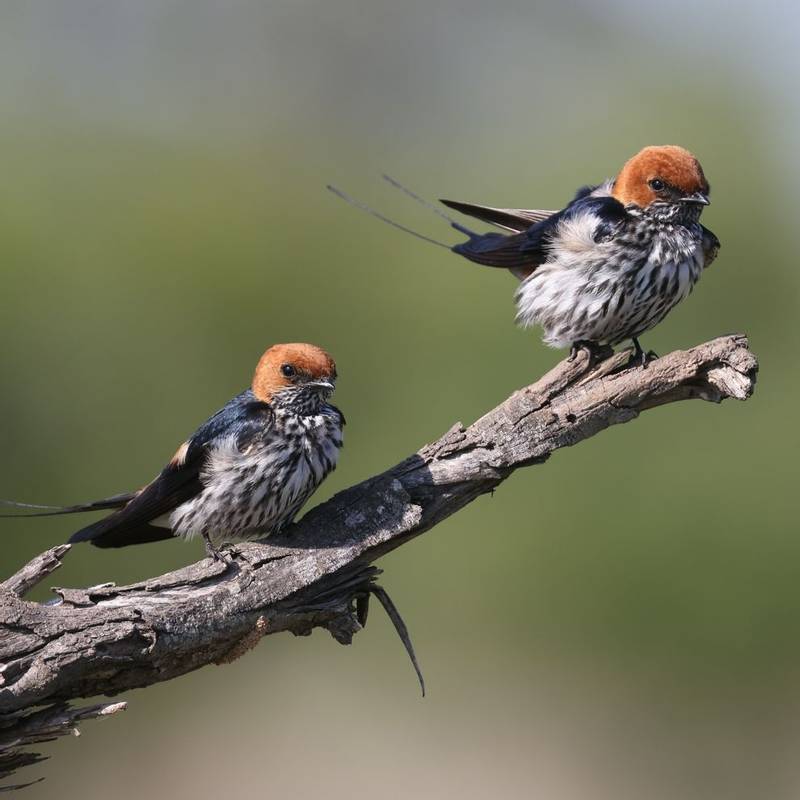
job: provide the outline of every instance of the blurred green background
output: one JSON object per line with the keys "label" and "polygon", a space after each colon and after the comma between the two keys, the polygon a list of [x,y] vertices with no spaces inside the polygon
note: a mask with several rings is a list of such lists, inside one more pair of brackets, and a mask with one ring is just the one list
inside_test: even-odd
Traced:
{"label": "blurred green background", "polygon": [[[793,238],[798,216],[797,8],[791,4],[583,2],[353,2],[349,0],[39,1],[5,3],[0,11],[0,375],[0,496],[47,504],[85,500],[137,486],[148,480],[196,425],[245,385],[262,350],[275,341],[312,340],[335,354],[341,377],[336,399],[349,420],[341,465],[312,502],[391,465],[460,420],[470,422],[562,357],[513,324],[513,281],[407,237],[349,208],[323,189],[330,181],[438,238],[452,235],[440,221],[379,181],[384,170],[423,193],[500,205],[557,208],[583,183],[603,180],[645,144],[680,143],[698,154],[714,189],[704,221],[723,241],[723,251],[694,294],[643,342],[662,354],[733,330],[747,332],[762,365],[756,395],[746,404],[685,403],[657,410],[528,470],[382,562],[385,581],[411,630],[429,685],[424,701],[391,626],[378,611],[349,649],[317,631],[309,640],[272,636],[239,662],[127,695],[129,711],[45,748],[52,759],[23,777],[48,776],[27,798],[219,797],[667,799],[797,798],[800,794],[800,540],[797,529],[798,274]],[[202,557],[202,545],[177,542],[113,552],[77,547],[53,583],[75,585],[146,577]],[[2,521],[3,574],[69,535],[77,520]]]}

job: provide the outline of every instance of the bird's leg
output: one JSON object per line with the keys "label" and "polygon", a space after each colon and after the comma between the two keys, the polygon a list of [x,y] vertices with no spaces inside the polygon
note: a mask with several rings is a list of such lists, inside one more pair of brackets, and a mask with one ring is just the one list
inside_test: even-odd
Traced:
{"label": "bird's leg", "polygon": [[646,367],[646,356],[643,350],[637,337],[632,337],[632,342],[634,347],[634,351],[631,357],[631,360],[634,364],[637,360],[640,362],[642,367]]}
{"label": "bird's leg", "polygon": [[588,354],[590,362],[600,355],[601,348],[598,343],[588,340],[576,340],[572,344],[567,361],[570,362],[574,361],[581,349],[582,350],[586,350]]}
{"label": "bird's leg", "polygon": [[203,531],[202,536],[205,546],[206,556],[214,561],[219,561],[226,565],[230,564],[230,559],[227,558],[222,551],[213,544],[210,535],[207,531]]}
{"label": "bird's leg", "polygon": [[641,346],[637,337],[631,337],[634,349],[630,359],[629,366],[640,364],[642,368],[647,368],[649,362],[659,357],[657,355],[653,350],[645,352]]}

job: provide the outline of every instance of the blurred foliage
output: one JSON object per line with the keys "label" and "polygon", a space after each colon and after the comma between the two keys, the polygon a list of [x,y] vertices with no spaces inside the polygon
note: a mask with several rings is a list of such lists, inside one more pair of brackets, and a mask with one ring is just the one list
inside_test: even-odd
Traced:
{"label": "blurred foliage", "polygon": [[[412,630],[430,692],[418,703],[413,676],[388,625],[376,612],[351,649],[339,648],[318,632],[310,641],[271,638],[237,664],[133,694],[127,716],[85,726],[82,742],[58,741],[31,797],[140,797],[143,763],[164,796],[281,796],[481,797],[796,797],[800,780],[795,764],[800,550],[796,518],[798,273],[794,265],[798,116],[786,37],[798,12],[778,5],[733,15],[721,4],[528,4],[300,2],[99,2],[10,4],[0,11],[0,145],[1,369],[0,496],[54,504],[102,496],[145,483],[193,428],[247,383],[260,352],[273,341],[312,340],[335,354],[341,377],[336,399],[349,420],[342,462],[313,503],[396,462],[458,421],[470,422],[562,357],[513,324],[513,281],[407,237],[349,208],[323,189],[330,181],[439,239],[451,235],[438,219],[379,181],[386,170],[430,198],[445,196],[501,205],[559,206],[582,183],[602,180],[645,143],[681,143],[698,154],[712,183],[713,203],[703,220],[723,241],[721,256],[690,298],[644,340],[660,353],[733,331],[746,331],[762,364],[757,393],[747,404],[680,404],[653,412],[512,477],[501,489],[382,561],[384,579]],[[201,545],[174,542],[112,553],[77,547],[54,582],[69,585],[140,579],[201,557]],[[76,519],[3,522],[5,573],[70,534]]]}

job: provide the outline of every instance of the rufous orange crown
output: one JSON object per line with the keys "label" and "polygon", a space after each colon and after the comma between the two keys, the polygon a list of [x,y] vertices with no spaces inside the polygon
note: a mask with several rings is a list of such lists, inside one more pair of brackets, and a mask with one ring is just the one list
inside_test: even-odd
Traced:
{"label": "rufous orange crown", "polygon": [[699,162],[693,154],[679,145],[647,146],[625,163],[613,185],[612,195],[624,205],[634,204],[644,209],[657,199],[656,191],[649,185],[652,180],[660,180],[687,196],[698,191],[706,195],[710,189]]}

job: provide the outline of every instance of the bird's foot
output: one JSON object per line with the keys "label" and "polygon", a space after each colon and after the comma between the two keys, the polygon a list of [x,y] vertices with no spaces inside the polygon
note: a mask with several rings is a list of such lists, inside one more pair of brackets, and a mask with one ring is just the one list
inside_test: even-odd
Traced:
{"label": "bird's foot", "polygon": [[587,351],[590,363],[599,358],[604,348],[596,342],[585,340],[576,340],[571,346],[569,355],[567,359],[568,362],[573,362],[581,350]]}
{"label": "bird's foot", "polygon": [[231,561],[231,557],[223,552],[221,548],[216,547],[211,540],[210,536],[204,532],[203,537],[205,546],[206,556],[215,562],[220,562],[226,566],[230,565]]}
{"label": "bird's foot", "polygon": [[650,362],[658,358],[658,355],[653,351],[644,351],[636,337],[632,337],[632,340],[634,348],[628,363],[628,367],[640,365],[645,370]]}

